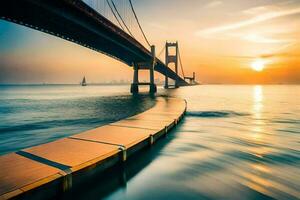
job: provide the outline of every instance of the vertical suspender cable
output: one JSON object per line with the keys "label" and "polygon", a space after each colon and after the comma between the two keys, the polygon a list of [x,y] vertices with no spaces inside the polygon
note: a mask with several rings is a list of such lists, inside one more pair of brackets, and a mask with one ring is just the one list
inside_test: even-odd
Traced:
{"label": "vertical suspender cable", "polygon": [[134,38],[133,34],[131,32],[124,21],[122,17],[118,11],[118,10],[113,0],[111,0],[111,2],[114,8],[122,22],[129,34]]}
{"label": "vertical suspender cable", "polygon": [[178,50],[179,60],[180,64],[183,77],[185,77],[182,63],[180,52],[180,50]]}

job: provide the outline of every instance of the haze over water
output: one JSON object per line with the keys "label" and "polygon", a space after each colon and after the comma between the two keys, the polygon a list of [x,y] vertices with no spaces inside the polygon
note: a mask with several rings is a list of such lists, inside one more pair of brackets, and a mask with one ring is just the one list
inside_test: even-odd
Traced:
{"label": "haze over water", "polygon": [[[131,159],[127,165],[110,173],[104,181],[89,184],[88,188],[78,191],[73,197],[81,199],[173,199],[299,199],[300,195],[300,85],[274,85],[260,86],[244,85],[240,86],[228,85],[202,85],[191,87],[184,87],[174,90],[159,90],[158,96],[172,96],[184,98],[188,101],[188,109],[184,120],[165,138],[161,140],[151,148]],[[128,94],[129,86],[89,86],[85,88],[77,86],[17,86],[0,88],[1,141],[0,146],[1,154],[28,146],[46,142],[70,135],[138,113],[154,105],[154,100],[145,94],[137,99]],[[113,180],[122,178],[122,182]]]}

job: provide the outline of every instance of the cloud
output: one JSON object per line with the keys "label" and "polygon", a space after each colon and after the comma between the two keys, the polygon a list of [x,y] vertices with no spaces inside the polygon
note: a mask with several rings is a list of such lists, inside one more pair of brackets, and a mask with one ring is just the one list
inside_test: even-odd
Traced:
{"label": "cloud", "polygon": [[218,1],[216,0],[217,1],[212,1],[205,5],[204,7],[207,8],[211,8],[216,7],[223,4],[223,2],[222,1]]}
{"label": "cloud", "polygon": [[270,37],[266,37],[260,34],[250,33],[252,34],[231,34],[234,36],[238,37],[243,40],[255,43],[264,43],[275,44],[279,44],[295,42],[295,39],[277,39]]}
{"label": "cloud", "polygon": [[148,24],[153,28],[158,29],[165,31],[169,29],[165,26],[159,23],[152,22]]}
{"label": "cloud", "polygon": [[243,37],[244,40],[256,43],[283,43],[290,42],[285,40],[280,40],[276,39],[268,38],[258,35],[252,34],[248,35],[247,35]]}
{"label": "cloud", "polygon": [[225,55],[221,57],[232,59],[238,59],[251,60],[259,58],[264,59],[281,58],[299,58],[300,56],[300,54],[297,47],[299,46],[299,43],[294,43],[294,45],[290,45],[286,46],[285,47],[284,51],[277,51],[272,53],[268,53],[256,55],[246,56],[248,55],[240,55],[242,56],[236,55],[231,56],[229,55]]}
{"label": "cloud", "polygon": [[281,53],[265,54],[263,54],[259,57],[263,58],[267,58],[282,57],[290,57],[290,58],[294,57],[298,58],[300,55],[299,53],[283,52]]}
{"label": "cloud", "polygon": [[264,13],[262,12],[267,12],[270,10],[265,6],[258,6],[260,7],[256,7],[248,9],[242,11],[242,13],[249,15],[256,15]]}
{"label": "cloud", "polygon": [[289,10],[274,11],[268,12],[249,19],[235,23],[229,24],[224,25],[203,30],[200,30],[196,32],[196,35],[200,36],[201,35],[206,35],[211,34],[224,32],[241,28],[256,24],[262,22],[273,19],[281,17],[283,17],[300,13],[300,7],[296,7],[298,8],[287,9]]}

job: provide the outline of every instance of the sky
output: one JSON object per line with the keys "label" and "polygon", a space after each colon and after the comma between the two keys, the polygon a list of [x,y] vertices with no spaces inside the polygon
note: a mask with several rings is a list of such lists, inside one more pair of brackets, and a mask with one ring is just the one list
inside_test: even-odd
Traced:
{"label": "sky", "polygon": [[[158,53],[162,49],[166,41],[178,41],[184,68],[186,76],[196,72],[197,81],[207,84],[293,84],[300,83],[300,0],[294,0],[187,0],[132,0],[144,30],[151,44],[155,45]],[[102,54],[59,38],[8,22],[0,20],[0,83],[79,83],[84,75],[88,82],[100,83],[123,80],[131,82],[133,69],[124,64]],[[144,43],[141,35],[132,17],[127,16],[126,21],[138,40]],[[112,20],[112,15],[108,9],[103,7],[102,14]],[[148,72],[143,72],[140,79],[146,81],[149,77]],[[260,63],[262,71],[253,70],[255,63]],[[126,0],[114,0],[117,6],[122,6]],[[129,15],[124,7],[120,12]],[[156,74],[156,78],[164,79],[161,75]],[[85,0],[88,4],[92,5],[92,0]],[[104,5],[104,0],[98,1]],[[159,57],[163,60],[164,54]]]}

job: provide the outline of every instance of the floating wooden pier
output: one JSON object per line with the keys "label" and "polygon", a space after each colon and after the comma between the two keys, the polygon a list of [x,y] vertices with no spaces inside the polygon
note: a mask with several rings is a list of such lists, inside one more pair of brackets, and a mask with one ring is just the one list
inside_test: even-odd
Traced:
{"label": "floating wooden pier", "polygon": [[33,199],[48,198],[52,198],[71,189],[75,185],[80,185],[81,180],[96,173],[100,173],[112,166],[126,161],[129,156],[141,149],[154,144],[157,139],[164,135],[181,120],[186,110],[186,103],[184,100],[175,98],[157,98],[156,103],[154,107],[142,113],[129,118],[78,134],[52,142],[25,149],[17,152],[4,155],[0,157],[0,199],[23,198]]}

